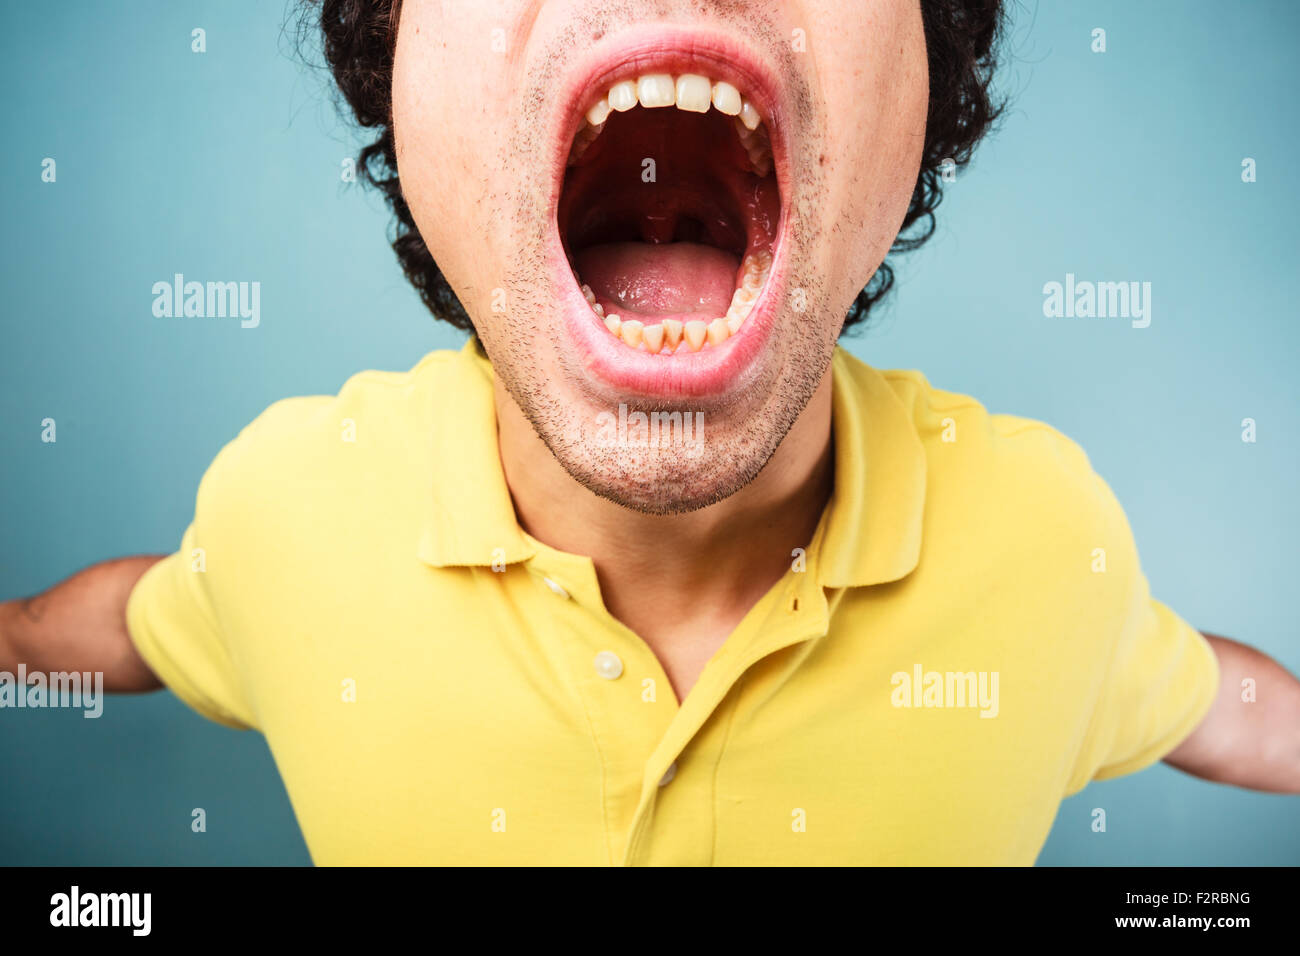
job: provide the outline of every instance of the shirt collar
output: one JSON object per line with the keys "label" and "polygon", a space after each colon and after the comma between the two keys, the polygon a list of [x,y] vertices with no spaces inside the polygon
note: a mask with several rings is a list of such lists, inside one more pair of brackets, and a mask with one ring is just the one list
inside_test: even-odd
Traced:
{"label": "shirt collar", "polygon": [[835,588],[868,586],[898,580],[913,571],[919,562],[926,487],[926,455],[909,413],[883,374],[837,347],[832,362],[833,385],[834,489],[823,518],[825,534],[817,564],[822,585]]}
{"label": "shirt collar", "polygon": [[[837,347],[833,360],[834,491],[822,520],[821,546],[814,558],[821,585],[836,588],[865,586],[901,579],[918,565],[926,480],[925,453],[905,407],[882,374]],[[533,558],[538,548],[519,526],[499,458],[491,366],[475,337],[471,337],[454,361],[451,382],[432,401],[455,401],[455,409],[436,408],[432,441],[431,493],[418,547],[419,558],[431,565],[441,567],[511,564]]]}
{"label": "shirt collar", "polygon": [[441,567],[509,564],[530,559],[535,551],[518,524],[500,460],[493,392],[493,370],[476,337],[472,335],[451,364],[450,382],[430,399],[441,404],[434,409],[431,457],[431,494],[426,496],[427,508],[418,548],[419,557],[428,564]]}

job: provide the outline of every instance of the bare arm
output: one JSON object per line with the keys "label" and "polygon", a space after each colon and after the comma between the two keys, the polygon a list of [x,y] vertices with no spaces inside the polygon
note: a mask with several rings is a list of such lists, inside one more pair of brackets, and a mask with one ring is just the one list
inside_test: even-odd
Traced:
{"label": "bare arm", "polygon": [[1300,794],[1300,682],[1277,662],[1256,649],[1220,636],[1205,634],[1217,656],[1221,674],[1219,692],[1209,712],[1191,736],[1165,758],[1169,764],[1188,773],[1213,781],[1259,790]]}
{"label": "bare arm", "polygon": [[91,566],[34,597],[0,603],[0,671],[15,672],[19,663],[25,664],[28,672],[90,671],[103,673],[105,690],[122,692],[154,690],[162,686],[137,652],[128,635],[125,612],[128,597],[137,580],[163,555],[150,555],[116,559]]}

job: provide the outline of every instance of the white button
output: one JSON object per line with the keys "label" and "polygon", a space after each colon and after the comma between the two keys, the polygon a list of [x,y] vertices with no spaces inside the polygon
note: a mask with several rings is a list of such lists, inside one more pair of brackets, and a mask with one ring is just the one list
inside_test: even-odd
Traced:
{"label": "white button", "polygon": [[594,665],[597,673],[602,677],[609,680],[617,679],[623,673],[623,663],[617,655],[609,651],[601,651],[594,657]]}
{"label": "white button", "polygon": [[568,592],[554,580],[548,577],[544,577],[543,582],[553,593],[562,598],[569,598]]}
{"label": "white button", "polygon": [[664,787],[673,780],[677,771],[677,765],[674,760],[669,766],[658,784],[659,787]]}

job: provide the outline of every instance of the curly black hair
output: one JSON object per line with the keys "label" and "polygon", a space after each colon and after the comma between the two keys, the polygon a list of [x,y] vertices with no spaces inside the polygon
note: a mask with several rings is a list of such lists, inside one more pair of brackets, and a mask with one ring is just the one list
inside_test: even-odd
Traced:
{"label": "curly black hair", "polygon": [[[379,134],[360,151],[357,168],[362,179],[382,193],[395,218],[392,245],[405,274],[434,315],[463,330],[472,331],[471,320],[424,243],[402,193],[398,175],[391,109],[391,88],[396,34],[401,0],[303,0],[304,24],[316,25],[312,11],[318,8],[325,60],[358,125]],[[921,0],[930,82],[927,127],[921,167],[911,201],[890,253],[911,251],[922,245],[935,232],[935,211],[941,201],[944,166],[963,167],[968,163],[976,146],[1000,116],[1004,105],[991,94],[1004,20],[1003,0]],[[894,274],[887,259],[849,307],[843,329],[863,325],[872,309],[894,286]]]}

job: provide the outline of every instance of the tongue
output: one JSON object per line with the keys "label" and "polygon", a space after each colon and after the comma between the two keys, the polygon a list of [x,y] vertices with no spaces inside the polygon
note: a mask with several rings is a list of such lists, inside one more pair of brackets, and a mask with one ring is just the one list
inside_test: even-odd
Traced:
{"label": "tongue", "polygon": [[593,292],[606,311],[652,317],[702,318],[706,320],[725,315],[734,292],[739,261],[735,256],[714,246],[689,242],[655,244],[639,242],[613,242],[586,247],[575,255],[576,271]]}

